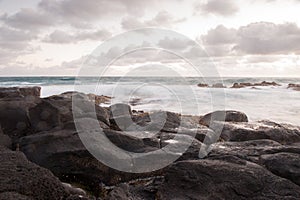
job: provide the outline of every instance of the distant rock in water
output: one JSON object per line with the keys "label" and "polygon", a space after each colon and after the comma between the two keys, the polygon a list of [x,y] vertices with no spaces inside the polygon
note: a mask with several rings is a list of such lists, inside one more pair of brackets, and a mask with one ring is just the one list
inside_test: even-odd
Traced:
{"label": "distant rock in water", "polygon": [[226,88],[226,86],[221,83],[216,83],[211,86],[213,88]]}
{"label": "distant rock in water", "polygon": [[226,86],[224,84],[220,83],[216,83],[211,86],[207,85],[209,84],[202,83],[200,83],[196,86],[204,88],[212,87],[210,88],[226,88]]}
{"label": "distant rock in water", "polygon": [[271,82],[263,81],[260,83],[234,83],[232,87],[230,88],[242,88],[247,87],[262,86],[281,86],[281,85],[275,82]]}
{"label": "distant rock in water", "polygon": [[234,83],[232,87],[230,88],[238,88],[249,87],[253,85],[250,83]]}
{"label": "distant rock in water", "polygon": [[289,83],[287,88],[290,88],[296,91],[300,91],[300,84],[297,84]]}
{"label": "distant rock in water", "polygon": [[201,87],[209,87],[209,85],[204,83],[200,83],[196,86]]}

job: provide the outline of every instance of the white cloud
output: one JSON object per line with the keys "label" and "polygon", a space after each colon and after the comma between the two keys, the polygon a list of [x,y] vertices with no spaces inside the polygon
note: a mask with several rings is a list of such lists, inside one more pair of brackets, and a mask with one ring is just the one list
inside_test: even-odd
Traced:
{"label": "white cloud", "polygon": [[79,32],[74,34],[71,34],[67,32],[59,30],[55,30],[55,31],[48,35],[46,37],[43,41],[45,42],[52,43],[57,43],[61,44],[70,43],[76,43],[80,41],[89,40],[96,40],[102,41],[109,38],[111,35],[111,33],[106,30],[90,31]]}
{"label": "white cloud", "polygon": [[290,23],[281,24],[277,24],[266,22],[259,22],[257,23],[252,23],[246,26],[243,26],[237,29],[227,28],[222,25],[218,26],[214,29],[209,30],[207,34],[201,37],[202,40],[207,47],[208,48],[213,48],[217,50],[223,48],[227,49],[227,55],[232,55],[232,53],[243,54],[299,54],[300,52],[300,28],[296,24]]}
{"label": "white cloud", "polygon": [[233,15],[239,11],[239,9],[237,5],[236,6],[236,1],[232,0],[209,0],[205,3],[201,3],[196,6],[194,11],[197,15],[197,13],[204,14],[213,14],[223,16],[229,16]]}
{"label": "white cloud", "polygon": [[135,17],[131,16],[123,18],[121,24],[123,29],[127,30],[132,29],[142,28],[149,27],[153,27],[157,26],[162,27],[171,27],[175,25],[176,24],[184,22],[187,19],[183,18],[174,18],[171,14],[166,11],[159,11],[156,16],[149,20],[140,20]]}
{"label": "white cloud", "polygon": [[28,8],[22,8],[20,11],[12,15],[4,14],[1,18],[2,21],[8,25],[12,27],[13,27],[26,30],[32,30],[36,31],[44,27],[50,26],[54,25],[55,22],[52,16],[46,14],[35,10],[36,9]]}

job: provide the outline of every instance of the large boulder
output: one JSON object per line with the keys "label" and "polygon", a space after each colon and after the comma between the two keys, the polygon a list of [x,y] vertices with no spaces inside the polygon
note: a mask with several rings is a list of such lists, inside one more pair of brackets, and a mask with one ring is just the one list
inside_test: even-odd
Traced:
{"label": "large boulder", "polygon": [[[94,158],[82,143],[77,133],[72,130],[59,130],[57,131],[50,131],[24,137],[20,141],[20,150],[24,152],[28,159],[44,167],[49,169],[62,180],[68,182],[74,182],[88,187],[87,189],[98,192],[100,182],[109,185],[113,185],[120,182],[126,181],[140,177],[151,175],[153,173],[139,174],[134,174],[117,171],[117,170],[110,168]],[[151,145],[142,139],[135,138],[133,137],[117,131],[106,131],[106,135],[110,140],[113,143],[117,146],[127,151],[140,153],[151,151],[157,149],[153,143]]]}
{"label": "large boulder", "polygon": [[253,141],[235,142],[228,142],[216,143],[210,146],[210,151],[206,159],[219,160],[228,160],[234,157],[244,160],[253,162],[262,166],[266,168],[273,173],[284,178],[288,179],[297,184],[300,185],[300,169],[299,163],[300,159],[300,145],[283,145],[277,142],[270,140],[251,140]]}
{"label": "large boulder", "polygon": [[2,129],[4,134],[8,135],[14,141],[23,136],[31,133],[31,126],[30,121],[28,115],[28,110],[33,107],[39,102],[40,98],[39,99],[40,93],[40,87],[35,87],[21,88],[15,87],[13,88],[0,88],[0,120]]}
{"label": "large boulder", "polygon": [[28,116],[28,109],[31,105],[31,103],[27,103],[24,99],[19,99],[21,100],[0,100],[0,121],[3,132],[3,133],[7,135],[14,140],[15,140],[29,133],[31,125]]}
{"label": "large boulder", "polygon": [[215,111],[211,113],[209,113],[200,118],[200,124],[204,125],[205,126],[209,126],[212,124],[210,123],[215,121],[236,122],[248,122],[248,118],[246,114],[242,112],[230,110],[226,110],[228,111]]}
{"label": "large boulder", "polygon": [[[244,141],[264,139],[268,139],[273,140],[282,144],[288,144],[300,142],[300,127],[287,124],[280,124],[269,121],[258,121],[260,122],[242,123],[234,123],[230,122],[222,124],[223,128],[221,135],[221,139],[228,141]],[[214,129],[214,126],[209,127]],[[217,124],[222,122],[216,122]]]}
{"label": "large boulder", "polygon": [[255,200],[260,199],[291,199],[295,200],[300,198],[300,187],[290,181],[273,174],[259,165],[249,162],[244,162],[237,159],[233,162],[229,162],[217,160],[204,160],[184,161],[178,162],[168,169],[164,182],[159,189],[158,193],[159,199],[179,199],[183,200],[194,199],[251,199]]}
{"label": "large boulder", "polygon": [[0,199],[57,199],[59,200],[67,198],[69,194],[59,180],[50,171],[40,167],[28,161],[23,153],[19,152],[14,152],[10,150],[0,147],[0,163],[1,161],[0,170]]}
{"label": "large boulder", "polygon": [[[75,106],[76,112],[80,117],[92,117],[90,118],[96,117],[100,121],[100,125],[106,128],[109,125],[108,112],[107,110],[95,104],[88,99],[84,94],[78,93],[68,92],[70,93],[64,93],[60,95],[57,95],[42,99],[40,101],[37,105],[29,109],[29,113],[31,128],[36,132],[42,131],[46,131],[52,129],[56,127],[58,128],[62,128],[66,126],[66,124],[74,122],[73,117],[73,113],[72,96],[77,94],[77,98],[80,98]],[[96,112],[95,117],[93,114]]]}

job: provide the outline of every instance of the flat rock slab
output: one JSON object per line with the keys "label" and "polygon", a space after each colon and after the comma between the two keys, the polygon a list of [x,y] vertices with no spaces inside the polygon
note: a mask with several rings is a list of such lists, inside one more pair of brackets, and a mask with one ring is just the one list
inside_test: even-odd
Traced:
{"label": "flat rock slab", "polygon": [[300,141],[300,127],[287,124],[279,124],[274,122],[268,121],[261,121],[257,122],[246,123],[222,122],[215,122],[214,126],[209,127],[213,129],[215,124],[217,128],[223,125],[223,129],[220,138],[225,141],[244,141],[264,139],[269,139],[277,142],[282,144],[286,144],[299,143]]}
{"label": "flat rock slab", "polygon": [[239,163],[238,162],[232,163],[224,161],[212,160],[196,160],[192,161],[184,161],[176,163],[171,167],[169,169],[165,178],[165,181],[160,188],[157,195],[162,199],[178,199],[182,200],[195,199],[231,199],[235,200],[246,199],[274,199],[278,200],[285,199],[295,200],[300,198],[300,187],[292,182],[277,176],[273,174],[264,168],[251,162]]}

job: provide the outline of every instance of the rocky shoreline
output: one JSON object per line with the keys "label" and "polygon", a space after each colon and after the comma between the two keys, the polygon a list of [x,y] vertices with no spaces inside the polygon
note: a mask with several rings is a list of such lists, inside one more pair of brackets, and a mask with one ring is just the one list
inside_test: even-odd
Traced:
{"label": "rocky shoreline", "polygon": [[[243,82],[239,83],[235,83],[231,86],[229,88],[239,89],[240,88],[248,88],[257,89],[257,87],[264,87],[269,86],[276,87],[281,86],[281,85],[275,82],[261,81],[263,82],[257,83]],[[227,88],[227,86],[222,83],[216,83],[211,85],[211,86],[205,83],[200,83],[196,86],[203,88]],[[289,83],[286,88],[288,89],[292,89],[296,91],[300,91],[300,84]]]}
{"label": "rocky shoreline", "polygon": [[[1,161],[0,172],[0,200],[27,199],[64,199],[68,200],[87,199],[119,199],[123,200],[188,199],[300,199],[300,127],[287,124],[280,124],[266,120],[257,122],[248,122],[247,114],[236,111],[219,111],[201,116],[183,116],[170,112],[166,112],[166,121],[158,133],[151,137],[146,135],[145,131],[134,128],[128,122],[132,120],[141,127],[145,127],[151,120],[149,113],[132,111],[130,106],[123,104],[116,104],[106,108],[98,105],[109,100],[109,97],[73,92],[69,92],[40,99],[40,87],[21,88],[13,88],[0,88],[0,157]],[[83,102],[94,105],[97,119],[105,134],[115,145],[127,151],[139,153],[149,152],[160,149],[172,141],[179,147],[189,138],[193,141],[189,148],[172,164],[158,171],[137,174],[118,171],[107,166],[95,159],[82,143],[75,127],[72,109],[72,99],[75,95],[80,96]],[[203,159],[199,159],[199,149],[205,145],[209,152]],[[220,124],[223,128],[217,141],[214,137]],[[158,111],[150,114],[159,116],[162,111]],[[87,111],[83,110],[87,118],[90,116]],[[223,120],[212,116],[224,116]],[[170,153],[178,153],[175,147]],[[117,115],[112,115],[112,111],[116,111]],[[197,127],[196,133],[193,127]]]}

